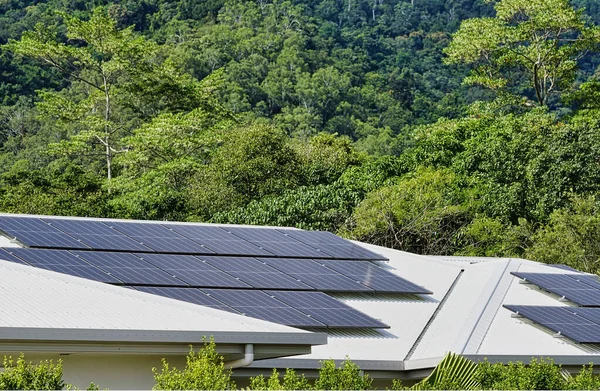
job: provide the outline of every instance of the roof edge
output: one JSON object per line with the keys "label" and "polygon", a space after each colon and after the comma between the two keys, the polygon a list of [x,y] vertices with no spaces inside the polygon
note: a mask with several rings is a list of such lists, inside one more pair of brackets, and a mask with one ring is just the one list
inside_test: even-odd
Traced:
{"label": "roof edge", "polygon": [[208,338],[212,337],[216,343],[244,343],[302,345],[323,345],[327,343],[327,333],[287,332],[248,332],[226,331],[161,330],[85,329],[62,328],[64,329],[48,328],[0,327],[0,341],[58,341],[81,342],[132,342],[155,343],[202,343]]}

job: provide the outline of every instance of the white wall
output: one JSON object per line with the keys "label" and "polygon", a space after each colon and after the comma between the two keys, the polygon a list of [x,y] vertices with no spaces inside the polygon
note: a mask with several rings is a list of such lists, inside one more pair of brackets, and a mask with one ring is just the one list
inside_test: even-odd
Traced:
{"label": "white wall", "polygon": [[[93,382],[102,389],[108,389],[112,390],[127,389],[133,390],[140,389],[150,390],[155,385],[152,371],[153,367],[161,368],[161,356],[147,355],[110,355],[106,354],[94,355],[73,354],[61,356],[55,354],[43,355],[30,353],[25,355],[26,361],[38,362],[44,359],[63,360],[63,378],[66,383],[84,390]],[[185,356],[165,356],[171,367],[181,368],[185,366]]]}

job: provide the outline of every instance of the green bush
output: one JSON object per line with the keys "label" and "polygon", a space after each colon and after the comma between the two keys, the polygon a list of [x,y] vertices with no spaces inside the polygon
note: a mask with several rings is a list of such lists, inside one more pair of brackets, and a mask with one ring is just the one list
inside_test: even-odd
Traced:
{"label": "green bush", "polygon": [[171,368],[165,359],[162,360],[162,368],[160,373],[157,368],[153,368],[154,377],[156,384],[153,389],[158,390],[220,390],[235,389],[235,384],[230,378],[231,374],[231,370],[224,368],[224,364],[223,357],[217,353],[215,344],[213,340],[204,344],[204,348],[195,353],[192,347],[187,358],[186,367],[183,369]]}
{"label": "green bush", "polygon": [[61,390],[65,385],[62,379],[62,363],[60,359],[55,365],[52,360],[45,360],[36,365],[26,362],[22,353],[15,363],[12,357],[4,357],[4,372],[0,373],[0,390]]}
{"label": "green bush", "polygon": [[373,379],[363,373],[357,365],[347,358],[338,368],[333,360],[327,360],[322,362],[322,366],[319,370],[319,377],[316,379],[314,388],[318,390],[370,390]]}

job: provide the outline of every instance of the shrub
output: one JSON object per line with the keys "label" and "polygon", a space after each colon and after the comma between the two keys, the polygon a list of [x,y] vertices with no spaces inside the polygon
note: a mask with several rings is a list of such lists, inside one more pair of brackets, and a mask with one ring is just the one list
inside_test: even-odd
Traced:
{"label": "shrub", "polygon": [[0,390],[31,390],[35,389],[42,390],[61,390],[65,385],[62,379],[62,363],[60,359],[55,365],[52,360],[45,360],[36,365],[26,362],[22,353],[15,363],[11,357],[4,357],[4,372],[0,373]]}

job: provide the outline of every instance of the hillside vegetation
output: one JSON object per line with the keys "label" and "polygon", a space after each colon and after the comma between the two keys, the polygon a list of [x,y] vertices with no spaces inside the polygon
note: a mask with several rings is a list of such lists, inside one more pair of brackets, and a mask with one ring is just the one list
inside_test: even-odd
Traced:
{"label": "hillside vegetation", "polygon": [[597,70],[600,60],[600,6],[596,0],[357,0],[285,1],[281,0],[139,1],[9,1],[0,2],[0,212],[281,225],[332,231],[347,237],[418,253],[523,257],[567,265],[596,273],[600,268],[600,91]]}

